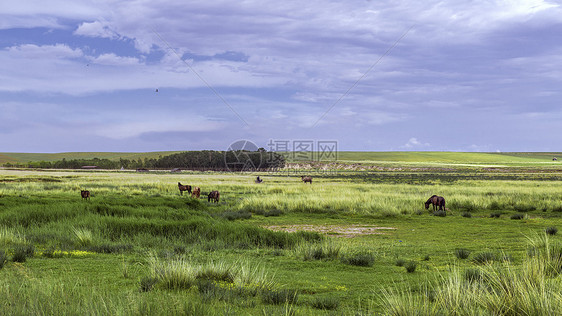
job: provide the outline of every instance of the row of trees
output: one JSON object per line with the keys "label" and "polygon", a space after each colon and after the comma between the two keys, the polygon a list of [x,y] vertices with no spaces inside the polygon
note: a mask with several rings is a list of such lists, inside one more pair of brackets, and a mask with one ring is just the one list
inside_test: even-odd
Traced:
{"label": "row of trees", "polygon": [[274,152],[268,152],[261,149],[255,152],[247,151],[191,151],[173,154],[168,156],[161,156],[157,159],[149,158],[135,160],[121,159],[117,160],[101,159],[97,158],[89,159],[64,159],[52,162],[44,161],[21,163],[4,163],[5,167],[39,168],[50,169],[48,168],[63,169],[79,169],[85,166],[95,166],[101,169],[136,169],[140,168],[155,169],[170,169],[175,168],[201,170],[227,170],[236,171],[267,170],[285,167],[285,160],[283,156]]}

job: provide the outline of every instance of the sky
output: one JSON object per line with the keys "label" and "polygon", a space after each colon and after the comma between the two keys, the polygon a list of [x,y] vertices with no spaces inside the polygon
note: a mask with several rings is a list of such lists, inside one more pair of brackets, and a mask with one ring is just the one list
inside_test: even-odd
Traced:
{"label": "sky", "polygon": [[288,144],[289,150],[306,141],[316,150],[321,142],[336,142],[338,151],[561,151],[562,91],[562,1],[525,0],[447,1],[382,0],[342,1],[222,1],[174,0],[90,1],[0,1],[0,152],[134,152],[180,150],[226,150],[234,142],[246,140],[269,150],[280,149],[278,144]]}

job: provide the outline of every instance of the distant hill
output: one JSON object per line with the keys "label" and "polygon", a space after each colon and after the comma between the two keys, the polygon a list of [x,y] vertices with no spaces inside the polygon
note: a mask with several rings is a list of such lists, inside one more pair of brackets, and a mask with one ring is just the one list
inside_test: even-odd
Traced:
{"label": "distant hill", "polygon": [[[459,164],[514,164],[541,163],[552,162],[552,157],[558,157],[562,165],[562,152],[516,152],[494,153],[466,152],[412,152],[408,151],[386,152],[359,152],[343,151],[337,153],[337,158],[340,163],[358,163],[375,164],[381,162],[428,163]],[[116,160],[123,159],[133,160],[144,159],[156,159],[178,153],[184,151],[161,151],[159,152],[139,152],[135,153],[129,152],[78,152],[56,153],[0,153],[0,165],[7,162],[14,163],[20,163],[34,161],[58,161],[64,158],[68,160],[73,159],[92,159],[94,158]],[[295,161],[290,153],[284,153],[289,163]]]}
{"label": "distant hill", "polygon": [[77,152],[55,153],[0,153],[0,165],[7,162],[16,163],[20,163],[34,161],[56,161],[61,160],[64,158],[68,160],[73,159],[90,159],[97,158],[101,159],[118,160],[121,158],[131,160],[138,160],[139,158],[156,159],[160,156],[166,156],[181,152],[183,151],[162,151],[160,152],[146,152],[142,153],[124,152]]}
{"label": "distant hill", "polygon": [[436,163],[469,164],[484,163],[488,164],[492,163],[496,163],[500,164],[505,163],[529,163],[552,162],[552,157],[557,157],[562,160],[562,153],[558,152],[516,152],[494,153],[468,152],[338,152],[338,160],[341,162],[399,162],[429,162]]}

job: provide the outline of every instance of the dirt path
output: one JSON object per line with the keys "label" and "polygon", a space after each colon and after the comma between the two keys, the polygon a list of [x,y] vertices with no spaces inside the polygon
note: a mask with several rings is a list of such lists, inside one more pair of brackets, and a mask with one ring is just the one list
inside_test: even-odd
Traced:
{"label": "dirt path", "polygon": [[274,225],[272,226],[265,226],[263,227],[275,231],[284,231],[288,232],[305,231],[310,231],[325,234],[336,237],[352,238],[353,237],[365,235],[370,235],[385,234],[385,230],[394,230],[397,228],[389,227],[381,227],[370,225]]}

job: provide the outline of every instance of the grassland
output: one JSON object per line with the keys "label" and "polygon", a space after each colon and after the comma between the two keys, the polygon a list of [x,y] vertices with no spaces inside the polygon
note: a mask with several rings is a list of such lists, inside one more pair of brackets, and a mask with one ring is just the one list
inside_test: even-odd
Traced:
{"label": "grassland", "polygon": [[64,159],[70,160],[73,159],[90,159],[94,158],[114,160],[125,159],[131,160],[146,159],[156,159],[160,156],[164,156],[181,152],[179,151],[164,151],[162,152],[141,152],[137,153],[133,152],[76,152],[54,153],[0,153],[0,165],[7,162],[14,163],[18,163],[36,161],[56,161]]}
{"label": "grassland", "polygon": [[[523,159],[503,171],[484,172],[478,166],[466,167],[466,161],[450,156],[458,166],[445,170],[387,170],[314,174],[313,185],[301,183],[299,175],[307,171],[260,174],[265,183],[254,184],[255,174],[203,173],[184,173],[77,172],[0,170],[0,305],[4,314],[80,314],[307,315],[369,315],[373,314],[410,315],[424,306],[429,316],[444,311],[449,314],[509,315],[530,307],[515,305],[526,298],[541,304],[534,311],[550,310],[552,315],[559,314],[560,269],[552,260],[561,242],[559,234],[546,237],[545,230],[559,225],[562,214],[562,174],[549,165],[539,168],[533,157],[508,157],[503,160],[479,162],[510,164],[505,159]],[[203,193],[218,189],[222,195],[218,204],[179,195],[177,181],[201,187]],[[423,204],[431,194],[443,195],[453,213],[443,217],[424,209]],[[503,301],[494,300],[507,279],[521,281],[511,286],[526,294]],[[79,193],[82,188],[92,191],[91,201],[82,201]],[[543,299],[532,296],[534,288],[542,289]],[[459,248],[467,252],[468,258],[462,259],[457,256]],[[423,166],[432,158],[405,166]]]}

